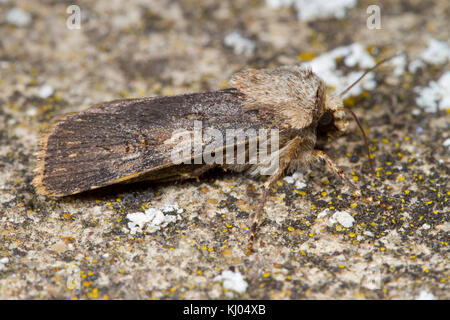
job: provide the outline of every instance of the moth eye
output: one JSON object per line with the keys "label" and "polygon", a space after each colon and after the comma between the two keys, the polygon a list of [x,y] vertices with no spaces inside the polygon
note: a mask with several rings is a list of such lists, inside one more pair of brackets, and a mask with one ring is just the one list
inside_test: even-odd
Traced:
{"label": "moth eye", "polygon": [[331,123],[333,119],[333,117],[331,113],[327,112],[319,119],[319,123],[322,125],[327,125]]}

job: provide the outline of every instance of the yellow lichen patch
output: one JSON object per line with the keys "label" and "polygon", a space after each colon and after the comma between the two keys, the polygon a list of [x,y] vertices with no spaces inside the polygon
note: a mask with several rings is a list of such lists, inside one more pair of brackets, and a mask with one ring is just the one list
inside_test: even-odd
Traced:
{"label": "yellow lichen patch", "polygon": [[346,98],[343,101],[344,106],[349,107],[354,107],[356,103],[355,98],[354,96],[350,96]]}
{"label": "yellow lichen patch", "polygon": [[220,87],[222,90],[227,88],[228,86],[228,81],[224,80],[220,83]]}
{"label": "yellow lichen patch", "polygon": [[309,61],[313,60],[316,56],[312,53],[308,52],[303,52],[305,53],[302,53],[298,55],[298,59],[302,61]]}

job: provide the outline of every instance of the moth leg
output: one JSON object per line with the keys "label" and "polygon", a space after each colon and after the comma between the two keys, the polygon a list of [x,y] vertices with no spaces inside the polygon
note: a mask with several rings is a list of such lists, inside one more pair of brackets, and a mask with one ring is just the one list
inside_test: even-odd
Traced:
{"label": "moth leg", "polygon": [[260,203],[256,212],[253,214],[250,232],[250,237],[248,247],[248,253],[254,252],[254,244],[257,239],[256,237],[257,233],[258,226],[260,225],[263,215],[265,202],[269,193],[271,188],[278,179],[282,176],[284,169],[279,168],[275,174],[271,176],[268,182],[264,186]]}
{"label": "moth leg", "polygon": [[330,170],[334,172],[336,175],[340,177],[344,184],[348,186],[351,190],[352,189],[356,196],[361,196],[361,192],[360,191],[348,178],[344,173],[342,169],[334,163],[334,161],[324,152],[320,150],[312,150],[311,153],[312,159],[319,159],[324,160],[324,161]]}
{"label": "moth leg", "polygon": [[298,150],[301,145],[302,139],[299,137],[297,137],[292,140],[289,143],[282,151],[279,161],[279,165],[277,171],[271,175],[269,179],[264,185],[261,202],[256,212],[253,213],[251,226],[250,233],[250,237],[248,246],[247,250],[247,254],[254,252],[254,244],[257,239],[256,235],[263,216],[264,208],[265,203],[270,190],[279,179],[283,176],[284,172],[289,166],[291,162]]}

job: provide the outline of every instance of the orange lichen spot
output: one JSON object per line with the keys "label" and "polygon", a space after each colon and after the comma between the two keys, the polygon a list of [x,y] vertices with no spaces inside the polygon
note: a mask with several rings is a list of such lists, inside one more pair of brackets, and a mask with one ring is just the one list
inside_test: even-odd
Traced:
{"label": "orange lichen spot", "polygon": [[230,257],[232,254],[232,250],[230,249],[223,249],[222,251],[222,255],[225,257]]}

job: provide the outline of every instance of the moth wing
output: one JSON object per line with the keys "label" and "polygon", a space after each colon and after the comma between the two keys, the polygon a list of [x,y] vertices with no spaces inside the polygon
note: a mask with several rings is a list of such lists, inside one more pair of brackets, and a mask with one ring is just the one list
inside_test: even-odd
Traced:
{"label": "moth wing", "polygon": [[[34,183],[39,193],[55,196],[64,196],[116,183],[140,180],[150,176],[155,176],[163,169],[177,172],[168,168],[175,166],[171,157],[172,151],[179,141],[173,139],[173,132],[193,131],[195,120],[201,121],[203,131],[207,128],[213,128],[225,136],[228,129],[269,127],[270,120],[267,114],[261,115],[256,111],[245,110],[242,96],[234,88],[220,91],[173,96],[111,101],[94,106],[85,111],[69,115],[52,125],[42,139]],[[213,149],[220,148],[218,143]],[[199,156],[194,153],[191,157]]]}

